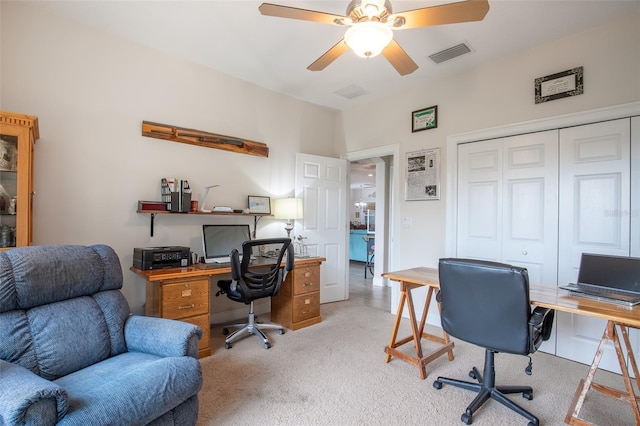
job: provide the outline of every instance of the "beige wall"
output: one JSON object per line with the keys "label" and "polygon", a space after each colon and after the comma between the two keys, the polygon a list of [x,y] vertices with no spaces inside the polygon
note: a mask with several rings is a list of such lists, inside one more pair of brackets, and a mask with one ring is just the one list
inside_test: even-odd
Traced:
{"label": "beige wall", "polygon": [[[428,82],[407,92],[345,110],[342,114],[285,97],[204,68],[54,16],[23,3],[1,2],[0,108],[40,116],[41,138],[36,147],[34,232],[36,244],[71,243],[108,243],[117,250],[125,271],[125,293],[135,312],[141,310],[144,302],[143,282],[129,271],[133,247],[174,244],[187,245],[200,251],[199,226],[204,222],[201,217],[160,216],[156,221],[156,237],[149,238],[149,217],[135,213],[137,199],[159,199],[159,178],[170,175],[188,179],[197,195],[205,185],[222,184],[210,193],[213,204],[244,207],[247,195],[283,196],[293,192],[295,152],[334,156],[398,143],[401,155],[420,148],[442,148],[442,185],[446,175],[446,139],[449,135],[640,100],[640,16],[610,26],[574,36],[435,82]],[[445,202],[452,190],[443,186],[441,201],[402,201],[404,170],[395,183],[393,262],[395,268],[435,264],[445,249]],[[139,128],[143,119],[235,136],[268,143],[272,154],[266,159],[141,137]],[[533,100],[533,79],[578,66],[585,66],[585,95],[536,105]],[[409,127],[411,110],[438,104],[439,128],[412,134]],[[263,219],[258,226],[262,236],[281,233],[282,223]],[[412,217],[412,229],[399,227],[400,217]],[[220,219],[210,218],[207,223],[219,223]]]}
{"label": "beige wall", "polygon": [[[134,311],[141,312],[145,297],[143,281],[129,271],[134,246],[187,245],[201,253],[200,224],[210,223],[254,223],[248,218],[193,217],[160,216],[156,219],[155,236],[149,237],[149,215],[136,214],[137,200],[158,200],[160,196],[160,178],[170,176],[188,179],[197,197],[206,185],[221,184],[210,192],[210,204],[246,207],[248,195],[279,197],[293,194],[295,156],[296,152],[335,157],[333,146],[335,112],[274,93],[198,66],[41,11],[25,3],[1,2],[1,82],[0,108],[39,116],[41,138],[35,148],[34,244],[74,243],[81,244],[105,243],[114,247],[121,259],[125,280],[124,292]],[[268,159],[149,138],[140,136],[143,119],[264,142],[270,147]],[[284,226],[280,221],[261,219],[258,236],[282,235]]]}
{"label": "beige wall", "polygon": [[[631,102],[640,101],[640,16],[635,16],[612,25],[574,36],[482,66],[470,72],[454,75],[381,100],[346,110],[342,115],[344,134],[339,137],[340,152],[352,152],[392,144],[400,144],[401,167],[395,186],[396,202],[393,206],[394,248],[391,268],[396,269],[418,266],[436,266],[439,257],[445,256],[445,214],[446,200],[455,190],[445,186],[447,152],[446,145],[448,136],[462,133]],[[404,157],[407,151],[441,147],[442,159],[442,188],[440,201],[404,201]],[[583,65],[585,94],[571,98],[566,98],[536,105],[534,101],[534,79]],[[438,104],[438,128],[411,134],[410,121],[411,111]],[[412,228],[402,228],[400,224],[402,216],[412,218]]]}

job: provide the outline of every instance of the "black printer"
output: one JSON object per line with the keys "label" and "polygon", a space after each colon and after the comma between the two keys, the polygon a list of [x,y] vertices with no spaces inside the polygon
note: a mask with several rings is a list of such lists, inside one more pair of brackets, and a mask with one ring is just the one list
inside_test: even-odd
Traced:
{"label": "black printer", "polygon": [[190,265],[190,248],[181,246],[165,246],[159,247],[134,248],[133,261],[133,267],[143,270],[148,270],[164,268],[179,267],[184,267]]}

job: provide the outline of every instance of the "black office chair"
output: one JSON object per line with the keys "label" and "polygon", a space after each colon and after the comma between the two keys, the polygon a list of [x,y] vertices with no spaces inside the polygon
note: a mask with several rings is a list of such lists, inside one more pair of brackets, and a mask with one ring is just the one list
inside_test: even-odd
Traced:
{"label": "black office chair", "polygon": [[[247,324],[235,324],[228,327],[239,328],[225,338],[225,348],[230,349],[235,341],[252,334],[258,335],[263,340],[263,345],[267,350],[271,346],[267,337],[262,330],[267,329],[277,329],[280,334],[284,334],[284,329],[280,324],[266,323],[258,323],[254,314],[254,300],[273,296],[277,294],[287,275],[294,268],[294,255],[293,246],[289,238],[274,238],[270,239],[260,239],[244,242],[242,246],[242,260],[240,260],[238,250],[234,249],[231,254],[231,270],[232,280],[221,280],[217,282],[220,291],[215,295],[226,294],[229,299],[251,305]],[[266,246],[279,253],[273,264],[262,267],[249,268],[253,249],[257,246]],[[286,263],[283,268],[282,264],[283,258],[286,253]],[[224,333],[228,334],[228,328],[224,327]]]}
{"label": "black office chair", "polygon": [[[495,386],[494,354],[500,352],[523,355],[527,356],[537,350],[541,343],[549,338],[554,317],[554,310],[538,307],[532,311],[529,298],[529,282],[527,269],[499,263],[466,259],[440,259],[439,266],[440,291],[437,297],[440,303],[442,328],[451,336],[485,348],[484,370],[482,375],[475,366],[468,374],[478,382],[468,382],[439,376],[433,385],[438,390],[445,383],[477,392],[477,396],[466,409],[460,420],[471,425],[474,413],[490,398],[494,399],[528,419],[528,426],[539,425],[539,419],[505,396],[505,394],[520,393],[529,401],[534,397],[531,386]],[[531,357],[525,372],[531,374]]]}

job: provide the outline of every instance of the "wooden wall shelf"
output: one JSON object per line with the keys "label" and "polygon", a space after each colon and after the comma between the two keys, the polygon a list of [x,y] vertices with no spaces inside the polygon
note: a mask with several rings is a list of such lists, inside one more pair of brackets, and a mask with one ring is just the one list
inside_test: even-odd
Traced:
{"label": "wooden wall shelf", "polygon": [[148,137],[212,148],[225,150],[233,152],[264,157],[268,157],[269,153],[269,149],[266,144],[249,140],[202,131],[164,124],[142,121],[142,135]]}
{"label": "wooden wall shelf", "polygon": [[150,215],[150,236],[153,237],[154,233],[154,228],[155,216],[159,214],[174,215],[192,215],[225,216],[238,216],[253,217],[254,221],[253,235],[254,239],[257,225],[259,219],[265,216],[274,216],[270,214],[252,213],[244,214],[246,213],[222,212],[173,212],[166,210],[144,210],[138,209],[137,213]]}

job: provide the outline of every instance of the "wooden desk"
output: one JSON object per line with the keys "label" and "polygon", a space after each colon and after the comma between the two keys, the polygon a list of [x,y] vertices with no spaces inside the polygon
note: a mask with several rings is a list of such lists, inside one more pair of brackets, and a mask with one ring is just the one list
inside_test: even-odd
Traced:
{"label": "wooden desk", "polygon": [[[423,332],[431,300],[434,290],[439,288],[439,279],[437,269],[418,267],[394,272],[383,273],[382,276],[400,282],[400,298],[394,326],[389,344],[385,348],[386,358],[384,362],[388,363],[394,356],[419,368],[421,380],[427,378],[426,364],[447,352],[449,361],[454,360],[453,351],[454,343],[449,340],[449,336],[443,331],[441,337]],[[428,286],[428,290],[422,316],[419,325],[417,324],[411,290],[420,287]],[[402,339],[396,340],[405,302],[407,303],[412,335]],[[422,338],[440,343],[439,347],[425,356],[423,354],[421,342]],[[397,348],[412,341],[416,352],[416,356],[411,356],[398,350]]]}
{"label": "wooden desk", "polygon": [[[628,327],[640,328],[640,307],[629,308],[605,302],[572,296],[567,291],[559,289],[532,285],[530,289],[530,302],[534,305],[575,314],[591,316],[608,320],[600,343],[586,378],[581,380],[577,388],[565,419],[565,423],[570,424],[582,425],[591,423],[579,418],[579,413],[590,388],[605,395],[628,402],[633,412],[636,425],[640,425],[640,411],[638,405],[640,398],[635,395],[632,381],[628,373],[628,366],[625,360],[625,355],[628,356],[630,365],[634,373],[637,386],[640,388],[640,377],[628,335]],[[607,341],[614,345],[624,381],[626,392],[592,382],[593,381]],[[621,341],[617,329],[623,337]],[[626,348],[626,353],[622,346],[623,342]]]}
{"label": "wooden desk", "polygon": [[[231,274],[230,264],[211,265],[197,264],[188,267],[151,270],[141,270],[133,267],[129,269],[146,280],[146,294],[145,315],[180,320],[200,326],[203,331],[203,336],[199,343],[199,350],[198,354],[200,358],[211,355],[210,340],[210,278],[216,275]],[[293,330],[321,322],[319,307],[320,275],[320,265],[326,258],[314,257],[316,258],[296,258],[293,271],[289,273],[278,294],[272,298],[271,311],[272,320]],[[273,259],[258,257],[251,264],[251,268],[274,264]]]}

